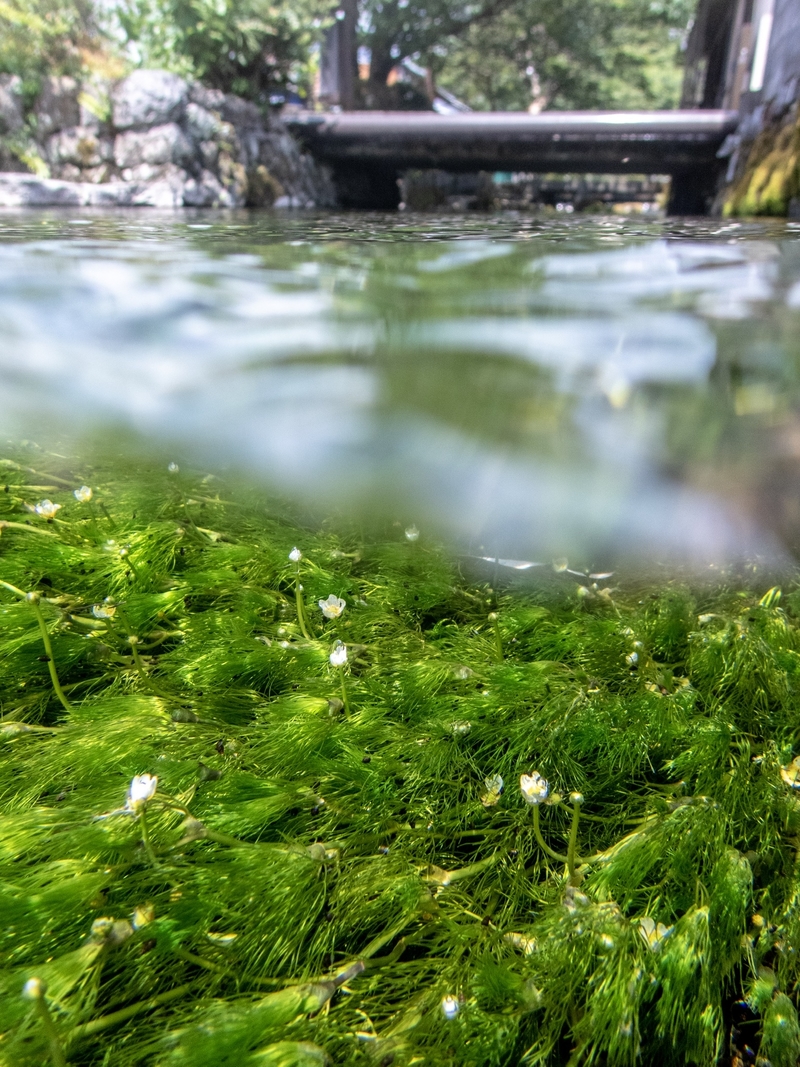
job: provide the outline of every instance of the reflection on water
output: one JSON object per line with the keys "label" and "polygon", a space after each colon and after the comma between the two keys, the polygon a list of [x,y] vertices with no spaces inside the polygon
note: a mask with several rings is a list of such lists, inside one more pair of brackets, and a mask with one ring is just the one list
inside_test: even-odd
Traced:
{"label": "reflection on water", "polygon": [[523,219],[511,217],[318,216],[283,219],[265,214],[176,216],[128,215],[66,216],[31,213],[0,216],[0,373],[4,397],[0,425],[6,433],[48,442],[58,434],[84,435],[96,427],[123,427],[206,464],[235,463],[272,484],[327,507],[375,506],[448,532],[473,552],[531,561],[562,554],[588,565],[604,565],[623,553],[704,561],[750,552],[777,555],[800,544],[800,226],[789,223],[648,223],[603,219]]}

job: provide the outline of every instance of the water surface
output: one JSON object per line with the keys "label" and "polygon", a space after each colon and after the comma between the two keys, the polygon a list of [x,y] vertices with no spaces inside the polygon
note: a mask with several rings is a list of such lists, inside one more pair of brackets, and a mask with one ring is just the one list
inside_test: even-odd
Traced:
{"label": "water surface", "polygon": [[450,536],[468,553],[539,562],[563,556],[586,566],[605,566],[624,555],[705,565],[744,555],[779,560],[800,543],[800,224],[524,216],[280,215],[265,213],[63,214],[50,211],[0,214],[0,380],[3,398],[0,431],[51,446],[93,438],[112,450],[124,439],[146,441],[186,464],[233,467],[321,508],[374,509]]}

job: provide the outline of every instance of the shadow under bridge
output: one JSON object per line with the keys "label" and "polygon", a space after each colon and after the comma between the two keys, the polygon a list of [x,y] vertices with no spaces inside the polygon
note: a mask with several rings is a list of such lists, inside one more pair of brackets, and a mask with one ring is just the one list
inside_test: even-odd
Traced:
{"label": "shadow under bridge", "polygon": [[726,136],[736,129],[739,113],[730,110],[694,109],[662,111],[622,111],[546,112],[535,116],[524,112],[474,112],[443,115],[431,112],[365,112],[309,113],[287,119],[287,126],[319,161],[331,166],[343,207],[394,209],[399,201],[397,179],[404,170],[434,168],[453,172],[500,171],[543,173],[669,174],[673,180],[669,211],[676,214],[705,214],[715,193],[723,164],[717,154]]}

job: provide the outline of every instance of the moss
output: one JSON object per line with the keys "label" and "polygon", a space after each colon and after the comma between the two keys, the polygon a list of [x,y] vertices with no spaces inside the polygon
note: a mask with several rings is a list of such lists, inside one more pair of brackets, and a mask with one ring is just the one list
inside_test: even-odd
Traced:
{"label": "moss", "polygon": [[[789,1067],[800,1046],[796,1009],[800,915],[798,763],[800,675],[799,594],[757,587],[732,573],[709,585],[618,577],[581,586],[564,569],[507,580],[398,525],[365,530],[340,521],[302,521],[277,501],[206,475],[120,461],[88,464],[28,451],[5,457],[0,502],[0,701],[0,909],[0,1026],[3,1064],[142,1065],[373,1064],[713,1064],[731,1041],[757,1048],[762,1027],[765,1055]],[[137,775],[157,775],[156,794],[139,800],[125,793]],[[347,603],[341,617],[326,620],[316,604],[333,593]],[[45,498],[60,506],[51,520],[28,509]],[[537,771],[525,784],[546,801],[533,809],[517,783]],[[338,640],[348,649],[342,673],[329,660]],[[72,494],[85,482],[93,487],[90,501]]]}
{"label": "moss", "polygon": [[743,173],[734,184],[724,203],[723,213],[726,217],[756,215],[786,216],[788,212],[790,201],[800,193],[800,115],[795,122],[770,125],[759,134],[749,151]]}

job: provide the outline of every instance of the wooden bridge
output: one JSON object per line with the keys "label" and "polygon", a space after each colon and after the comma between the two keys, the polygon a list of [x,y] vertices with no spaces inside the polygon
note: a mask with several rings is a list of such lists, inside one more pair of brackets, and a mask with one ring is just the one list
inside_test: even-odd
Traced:
{"label": "wooden bridge", "polygon": [[736,129],[739,113],[729,110],[695,109],[687,110],[622,112],[546,112],[535,116],[524,112],[476,112],[442,115],[431,112],[364,112],[310,113],[288,119],[287,124],[317,159],[332,166],[343,206],[385,208],[396,207],[399,199],[397,178],[404,170],[435,168],[454,172],[519,171],[538,173],[605,173],[668,174],[673,176],[671,210],[681,214],[703,214],[722,165],[716,155],[728,134]]}

